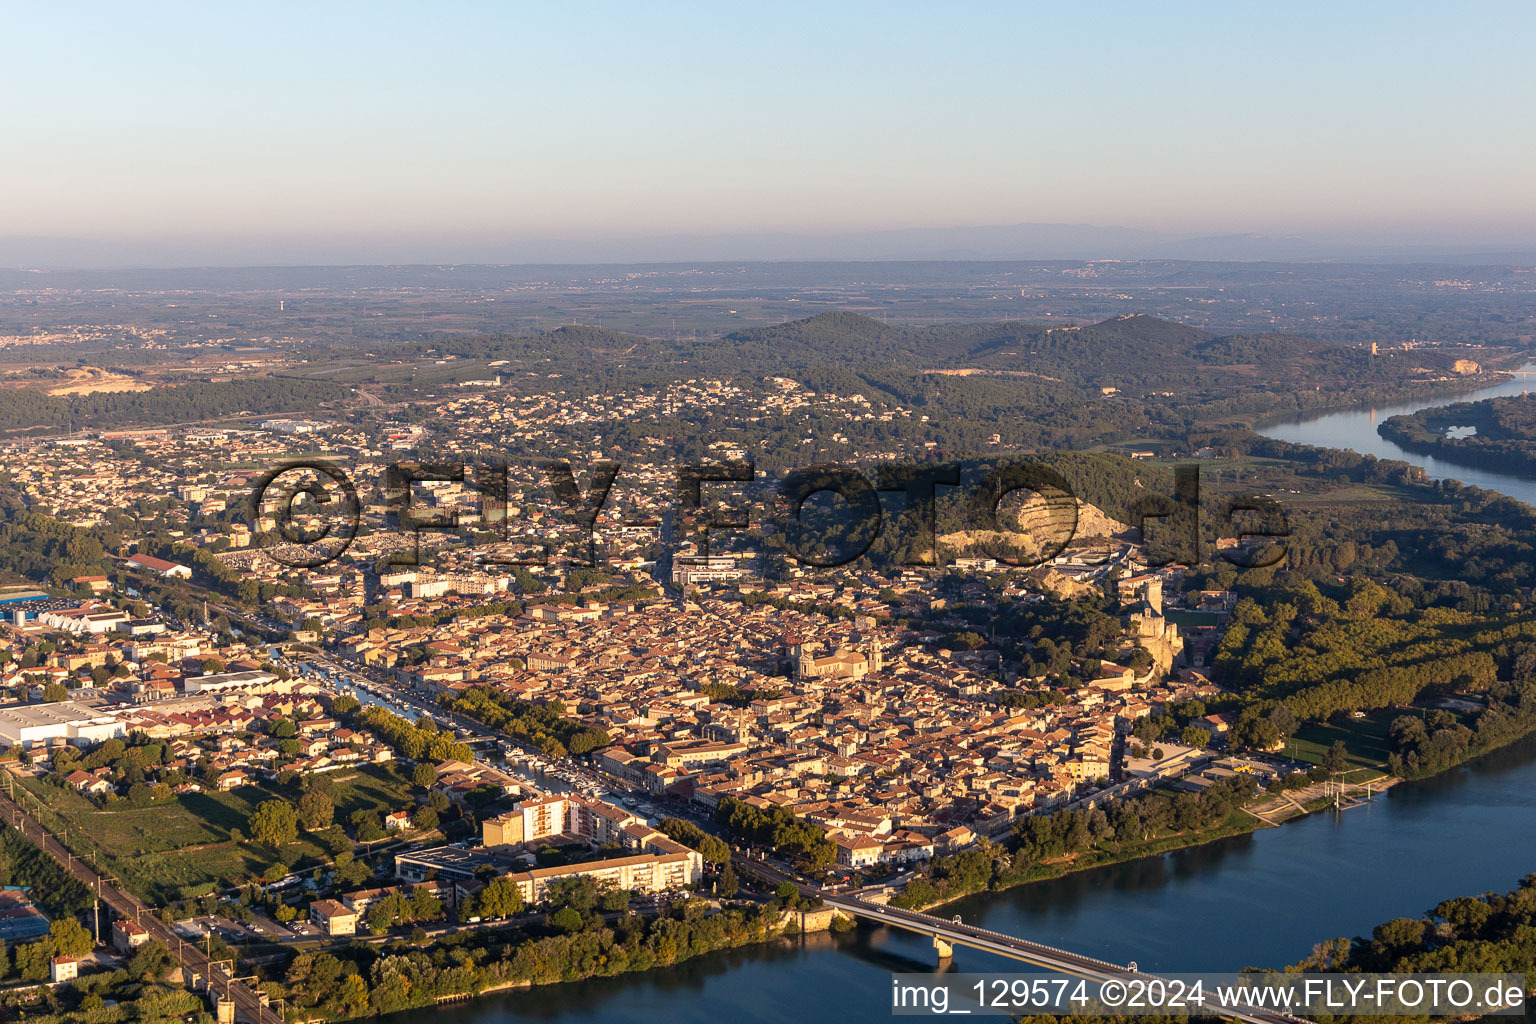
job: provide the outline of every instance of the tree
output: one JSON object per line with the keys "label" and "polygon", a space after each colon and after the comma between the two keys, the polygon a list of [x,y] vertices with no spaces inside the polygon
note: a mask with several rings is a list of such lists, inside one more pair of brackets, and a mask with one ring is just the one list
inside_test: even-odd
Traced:
{"label": "tree", "polygon": [[721,873],[718,892],[720,896],[728,898],[736,896],[739,890],[739,883],[732,863],[727,860]]}
{"label": "tree", "polygon": [[1297,729],[1298,722],[1293,712],[1283,704],[1275,706],[1268,716],[1271,723],[1282,738],[1290,736]]}
{"label": "tree", "polygon": [[372,878],[372,870],[366,862],[357,859],[349,852],[344,852],[337,855],[336,860],[335,879],[338,884],[347,887],[357,887]]}
{"label": "tree", "polygon": [[67,689],[63,684],[57,683],[48,683],[43,689],[42,698],[44,702],[56,702],[67,701],[69,698],[69,693]]}
{"label": "tree", "polygon": [[435,920],[443,916],[443,908],[442,901],[432,893],[429,887],[421,886],[415,889],[411,895],[408,908],[410,917],[416,922]]}
{"label": "tree", "polygon": [[150,941],[138,947],[128,965],[127,970],[130,977],[136,980],[157,980],[165,975],[174,962],[165,947],[156,941]]}
{"label": "tree", "polygon": [[414,828],[424,831],[429,831],[438,827],[439,823],[438,811],[429,806],[419,806],[411,815],[411,823]]}
{"label": "tree", "polygon": [[524,910],[524,901],[520,890],[516,883],[504,877],[489,881],[475,897],[476,916],[491,919],[510,917]]}
{"label": "tree", "polygon": [[17,970],[24,981],[42,981],[48,978],[50,973],[51,944],[45,939],[17,947],[15,960]]}
{"label": "tree", "polygon": [[397,915],[397,904],[400,898],[394,895],[376,901],[369,906],[366,917],[366,927],[370,933],[376,935],[383,934],[395,922]]}
{"label": "tree", "polygon": [[1322,761],[1322,766],[1330,773],[1342,772],[1348,765],[1348,752],[1343,740],[1335,740]]}
{"label": "tree", "polygon": [[296,841],[298,834],[298,817],[290,803],[284,800],[275,799],[265,801],[257,807],[250,820],[251,834],[257,841],[270,846],[277,846]]}
{"label": "tree", "polygon": [[298,805],[298,816],[307,831],[319,831],[330,827],[334,819],[335,805],[329,794],[316,790],[312,790],[301,795]]}
{"label": "tree", "polygon": [[424,790],[430,790],[437,780],[438,775],[436,767],[431,763],[423,761],[416,764],[412,772],[412,781],[418,787]]}
{"label": "tree", "polygon": [[580,930],[583,925],[583,918],[581,913],[572,907],[565,907],[550,915],[549,922],[551,926],[567,933],[573,933]]}
{"label": "tree", "polygon": [[1180,740],[1184,745],[1198,748],[1207,746],[1210,741],[1210,732],[1204,728],[1192,725],[1186,727],[1182,730]]}
{"label": "tree", "polygon": [[356,811],[350,816],[350,820],[354,827],[357,840],[361,842],[371,842],[384,837],[384,832],[378,812],[364,809]]}
{"label": "tree", "polygon": [[72,917],[55,920],[50,926],[48,940],[53,949],[53,955],[79,959],[89,954],[95,943],[90,934],[77,919]]}

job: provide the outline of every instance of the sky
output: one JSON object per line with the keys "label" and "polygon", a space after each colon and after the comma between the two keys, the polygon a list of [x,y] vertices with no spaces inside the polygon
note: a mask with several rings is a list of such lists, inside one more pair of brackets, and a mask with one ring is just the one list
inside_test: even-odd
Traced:
{"label": "sky", "polygon": [[243,256],[280,251],[325,254],[385,248],[437,261],[513,243],[623,239],[792,236],[1023,224],[1102,225],[1182,238],[1241,233],[1398,242],[1536,245],[1534,6],[1526,3],[681,4],[275,3],[89,5],[63,2],[10,7],[0,61],[0,239],[75,241]]}

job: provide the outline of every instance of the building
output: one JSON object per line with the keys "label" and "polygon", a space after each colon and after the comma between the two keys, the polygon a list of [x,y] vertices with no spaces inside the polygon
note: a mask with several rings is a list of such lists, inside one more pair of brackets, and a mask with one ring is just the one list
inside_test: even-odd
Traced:
{"label": "building", "polygon": [[466,882],[475,880],[482,869],[489,868],[500,874],[504,874],[519,861],[504,851],[479,849],[469,850],[452,847],[435,847],[429,849],[397,854],[395,858],[395,875],[402,881],[419,883],[431,876],[451,882]]}
{"label": "building", "polygon": [[486,847],[518,844],[559,835],[565,833],[568,808],[567,798],[560,796],[549,796],[517,803],[512,811],[482,823],[482,838]]}
{"label": "building", "polygon": [[192,570],[187,566],[152,556],[135,554],[127,559],[128,564],[136,568],[144,569],[164,577],[188,579],[192,576]]}
{"label": "building", "polygon": [[674,582],[683,587],[703,583],[734,582],[742,579],[748,574],[733,556],[676,556],[673,561],[672,577]]}
{"label": "building", "polygon": [[342,936],[355,934],[359,915],[356,911],[335,900],[327,899],[315,901],[310,907],[310,919],[329,936]]}
{"label": "building", "polygon": [[866,653],[842,649],[823,657],[817,658],[808,645],[798,645],[796,649],[796,677],[802,679],[860,679],[871,673],[879,673],[883,666],[882,653],[878,647],[873,647]]}
{"label": "building", "polygon": [[121,953],[126,955],[149,941],[150,936],[147,928],[134,921],[125,919],[119,919],[113,923],[112,934],[112,945]]}
{"label": "building", "polygon": [[271,673],[259,670],[228,672],[186,677],[183,681],[183,690],[186,694],[219,692],[243,689],[251,689],[272,684],[279,678]]}
{"label": "building", "polygon": [[75,980],[79,973],[77,960],[70,957],[58,956],[51,959],[50,970],[50,979],[54,985]]}
{"label": "building", "polygon": [[593,878],[599,885],[608,884],[615,888],[647,893],[679,889],[689,884],[697,884],[702,878],[702,857],[690,851],[665,855],[643,854],[578,864],[536,869],[506,876],[517,885],[525,901],[530,904],[541,902],[552,883],[565,878]]}
{"label": "building", "polygon": [[69,700],[32,706],[15,706],[0,708],[0,745],[7,747],[19,745],[25,747],[63,740],[75,745],[88,745],[126,736],[128,731],[116,716]]}
{"label": "building", "polygon": [[45,611],[38,615],[37,619],[42,625],[72,633],[104,634],[120,630],[129,625],[131,618],[127,613],[104,606],[98,605],[93,607],[83,607]]}
{"label": "building", "polygon": [[837,861],[840,865],[856,869],[876,865],[879,861],[882,847],[879,842],[864,836],[858,836],[853,838],[841,838],[834,839]]}
{"label": "building", "polygon": [[113,790],[112,784],[105,779],[78,769],[66,776],[66,782],[80,792],[92,795],[101,795]]}

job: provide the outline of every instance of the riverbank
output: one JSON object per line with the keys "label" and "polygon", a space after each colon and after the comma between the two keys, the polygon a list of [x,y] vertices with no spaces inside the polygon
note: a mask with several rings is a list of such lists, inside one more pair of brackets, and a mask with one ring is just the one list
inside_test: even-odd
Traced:
{"label": "riverbank", "polygon": [[1353,394],[1342,404],[1336,399],[1317,396],[1301,396],[1295,409],[1264,412],[1250,417],[1231,417],[1233,422],[1247,422],[1255,432],[1265,433],[1269,428],[1298,420],[1309,421],[1375,408],[1407,406],[1424,406],[1452,401],[1483,392],[1509,387],[1516,381],[1516,370],[1531,368],[1523,361],[1529,356],[1511,356],[1506,362],[1521,361],[1516,367],[1490,369],[1476,375],[1406,385],[1382,390],[1361,400]]}
{"label": "riverbank", "polygon": [[1427,781],[1452,772],[1536,735],[1536,723],[1523,731],[1500,738],[1497,742],[1468,750],[1462,758],[1427,772],[1382,775],[1363,783],[1346,783],[1342,794],[1336,798],[1328,783],[1316,783],[1294,791],[1271,794],[1252,804],[1237,806],[1223,823],[1210,828],[1123,845],[1111,850],[1088,850],[1043,862],[1016,879],[943,892],[942,897],[907,907],[927,912],[980,894],[998,893],[1095,869],[1135,862],[1286,824],[1334,806],[1344,810],[1366,803],[1368,799],[1407,781]]}
{"label": "riverbank", "polygon": [[[941,898],[908,908],[927,912],[972,897],[989,893],[999,893],[1096,869],[1130,863],[1208,844],[1280,825],[1333,806],[1334,798],[1321,792],[1323,786],[1315,785],[1291,794],[1279,794],[1268,797],[1254,805],[1235,808],[1222,823],[1211,828],[1120,845],[1114,850],[1097,849],[1080,852],[1038,864],[1019,878],[957,891],[945,891]],[[1399,778],[1386,778],[1373,787],[1379,791],[1401,782]]]}
{"label": "riverbank", "polygon": [[[1532,436],[1530,417],[1536,402],[1530,395],[1447,404],[1388,418],[1376,428],[1381,437],[1407,451],[1430,457],[1454,466],[1505,473],[1528,480],[1536,479],[1536,437]],[[1470,435],[1450,436],[1452,428],[1473,430]]]}
{"label": "riverbank", "polygon": [[612,921],[597,912],[581,914],[559,927],[496,932],[462,933],[427,950],[400,939],[386,945],[301,953],[285,966],[283,998],[302,1020],[333,1021],[372,1019],[401,1011],[426,1009],[474,1000],[489,994],[671,968],[704,955],[793,940],[811,934],[852,930],[853,924],[845,915],[826,907],[781,907],[777,901],[732,906],[712,911],[704,900],[693,900],[662,915],[625,914]]}

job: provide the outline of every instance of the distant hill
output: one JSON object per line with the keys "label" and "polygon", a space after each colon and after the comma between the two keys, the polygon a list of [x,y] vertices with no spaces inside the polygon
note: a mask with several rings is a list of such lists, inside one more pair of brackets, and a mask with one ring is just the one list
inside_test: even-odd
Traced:
{"label": "distant hill", "polygon": [[928,372],[1025,377],[1079,387],[1197,387],[1220,390],[1248,384],[1338,386],[1403,383],[1427,374],[1450,373],[1451,357],[1432,351],[1390,352],[1374,357],[1365,349],[1279,333],[1218,335],[1147,315],[1131,314],[1083,326],[1011,322],[915,327],[896,326],[853,312],[831,312],[777,325],[757,327],[701,341],[656,340],[588,326],[568,326],[538,335],[466,337],[407,347],[417,357],[447,353],[470,359],[506,359],[527,369],[595,373],[624,369],[636,374],[685,372],[753,376],[835,370],[861,376],[872,374],[920,375]]}
{"label": "distant hill", "polygon": [[425,359],[454,355],[467,362],[506,360],[499,372],[514,382],[560,376],[571,391],[606,393],[704,377],[759,383],[771,376],[792,378],[811,392],[862,396],[879,408],[902,409],[902,421],[881,420],[883,436],[900,436],[944,422],[941,445],[978,448],[994,433],[1013,443],[1048,449],[1188,436],[1197,426],[1250,422],[1257,416],[1289,415],[1326,407],[1395,397],[1454,378],[1449,357],[1433,351],[1370,353],[1367,349],[1277,333],[1219,335],[1148,315],[1133,314],[1081,326],[1019,322],[977,323],[920,327],[896,326],[852,312],[828,312],[812,317],[701,340],[652,339],[585,326],[570,326],[538,335],[461,337],[407,346],[398,351]]}

